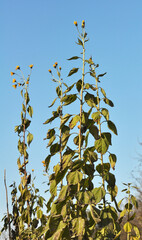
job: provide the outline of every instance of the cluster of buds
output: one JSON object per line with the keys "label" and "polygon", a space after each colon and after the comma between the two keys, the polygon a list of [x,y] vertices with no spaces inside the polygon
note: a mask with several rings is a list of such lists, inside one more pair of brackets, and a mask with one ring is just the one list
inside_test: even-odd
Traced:
{"label": "cluster of buds", "polygon": [[[53,65],[54,68],[57,68],[58,64],[58,62],[55,62]],[[52,70],[50,69],[47,71],[52,74]],[[61,71],[61,67],[59,67],[60,72]]]}
{"label": "cluster of buds", "polygon": [[[28,86],[29,82],[29,78],[28,76],[27,81],[24,83],[17,82],[16,78],[15,77],[12,81],[12,83],[13,83],[15,84],[11,86],[16,89],[18,85],[19,86],[22,86],[26,83]],[[19,65],[17,65],[15,69],[16,70],[21,70]],[[20,76],[14,72],[11,72],[11,76],[15,75]],[[33,68],[33,64],[29,65],[30,68],[32,69]]]}
{"label": "cluster of buds", "polygon": [[[85,26],[85,21],[83,19],[82,24],[82,28],[86,27]],[[74,21],[74,24],[77,28],[78,24],[77,21]]]}
{"label": "cluster of buds", "polygon": [[44,168],[46,166],[45,161],[42,161]]}

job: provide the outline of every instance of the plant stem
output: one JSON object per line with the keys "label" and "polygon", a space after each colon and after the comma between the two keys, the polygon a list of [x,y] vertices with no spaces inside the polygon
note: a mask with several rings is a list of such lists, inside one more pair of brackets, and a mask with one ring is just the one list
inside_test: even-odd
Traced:
{"label": "plant stem", "polygon": [[[97,102],[98,106],[97,107],[97,111],[101,112],[100,111],[100,105],[99,94],[98,81],[97,77],[95,77],[96,81],[97,96]],[[102,185],[105,192],[105,187],[104,172],[103,159],[103,155],[101,152],[101,158],[102,172]],[[98,122],[99,130],[99,136],[101,137],[102,132],[101,131],[101,123],[99,118]],[[105,195],[103,199],[103,205],[105,209]],[[94,69],[93,69],[94,71],[96,70]]]}
{"label": "plant stem", "polygon": [[82,113],[83,99],[83,94],[84,84],[85,70],[85,51],[84,42],[84,38],[82,39],[83,41],[83,61],[82,76],[82,85],[80,97],[80,121],[79,136],[79,159],[81,159],[81,132],[82,118]]}
{"label": "plant stem", "polygon": [[10,223],[9,210],[8,197],[7,187],[6,182],[6,169],[4,169],[4,183],[6,192],[6,196],[7,210],[7,216],[8,222],[9,236],[9,240],[11,240],[11,228]]}
{"label": "plant stem", "polygon": [[[130,186],[128,184],[128,221],[129,223],[130,215]],[[130,232],[127,232],[127,240],[130,240]]]}
{"label": "plant stem", "polygon": [[[59,78],[60,84],[60,88],[61,92],[60,101],[61,102],[60,109],[60,137],[59,135],[60,141],[60,158],[61,172],[62,170],[62,131],[61,127],[63,112],[63,105],[61,100],[62,100],[63,93],[62,92],[62,83],[60,79]],[[62,190],[63,182],[63,178],[61,181],[61,188]]]}

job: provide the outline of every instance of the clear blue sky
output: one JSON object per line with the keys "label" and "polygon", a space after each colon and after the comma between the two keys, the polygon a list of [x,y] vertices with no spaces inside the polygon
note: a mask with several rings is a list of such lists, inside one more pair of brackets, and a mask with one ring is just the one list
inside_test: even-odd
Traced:
{"label": "clear blue sky", "polygon": [[26,0],[22,1],[12,0],[5,0],[0,2],[0,28],[1,32],[0,43],[0,71],[1,75],[0,86],[0,107],[1,111],[0,124],[0,161],[1,165],[0,170],[0,217],[6,212],[5,195],[3,180],[4,169],[7,169],[7,185],[9,185],[14,181],[19,182],[19,176],[17,168],[17,159],[19,155],[17,149],[17,144],[18,138],[14,131],[14,126],[20,123],[21,100],[20,91],[12,88],[12,79],[9,72],[14,71],[16,65],[20,65],[25,73],[28,74],[28,64],[34,64],[30,85],[31,104],[34,110],[34,114],[32,124],[30,129],[34,136],[34,140],[30,148],[30,162],[28,168],[30,172],[33,167],[35,169],[36,181],[36,185],[44,191],[47,187],[41,183],[47,179],[42,176],[43,167],[41,162],[47,155],[46,142],[42,141],[46,134],[48,127],[42,124],[48,117],[50,112],[48,106],[55,97],[54,90],[55,85],[50,80],[49,70],[55,61],[59,62],[62,67],[64,76],[67,76],[69,70],[72,65],[66,59],[80,53],[80,50],[75,43],[77,36],[77,32],[73,23],[75,19],[80,25],[83,18],[86,22],[86,29],[90,40],[87,46],[87,54],[89,58],[91,54],[95,62],[100,64],[100,72],[107,72],[107,76],[104,79],[103,86],[108,96],[114,102],[115,107],[110,110],[111,120],[115,122],[118,130],[118,136],[113,136],[112,146],[111,151],[117,155],[116,173],[117,183],[120,192],[123,187],[121,183],[131,181],[131,172],[138,164],[136,157],[138,152],[141,154],[142,150],[137,141],[142,141],[142,33],[142,1],[122,0],[117,1],[111,0],[92,0],[88,1],[82,0],[74,1],[56,0],[52,1],[46,0]]}

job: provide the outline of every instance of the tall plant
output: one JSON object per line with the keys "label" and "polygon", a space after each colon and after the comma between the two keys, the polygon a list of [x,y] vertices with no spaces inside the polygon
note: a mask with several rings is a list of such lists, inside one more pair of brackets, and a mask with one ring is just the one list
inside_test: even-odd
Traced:
{"label": "tall plant", "polygon": [[[70,87],[61,79],[61,71],[59,71],[57,64],[53,65],[59,78],[58,81],[49,69],[53,80],[59,84],[56,89],[57,97],[53,102],[50,107],[52,107],[57,99],[59,99],[59,106],[56,110],[52,112],[52,116],[43,124],[53,123],[55,119],[60,119],[60,123],[58,129],[52,128],[47,131],[47,139],[49,139],[48,147],[50,148],[50,152],[45,161],[47,171],[50,162],[52,158],[59,159],[54,156],[60,154],[60,161],[54,167],[53,173],[49,176],[50,192],[51,196],[46,208],[49,214],[46,230],[45,239],[74,239],[107,239],[113,239],[120,235],[120,226],[118,221],[117,208],[119,211],[116,200],[117,190],[115,175],[111,173],[111,169],[114,170],[116,162],[116,155],[109,152],[109,147],[112,143],[111,136],[111,132],[102,130],[107,128],[112,132],[117,135],[117,130],[115,124],[110,120],[109,111],[106,106],[114,107],[113,103],[107,96],[105,91],[101,86],[101,78],[107,73],[97,74],[97,69],[99,65],[94,63],[93,58],[86,59],[86,44],[88,40],[85,28],[85,22],[83,19],[80,32],[76,20],[74,23],[78,32],[78,39],[77,43],[82,49],[81,56],[73,56],[67,60],[81,60],[81,68],[77,66],[71,69],[68,75],[69,78],[80,72],[79,80],[75,81]],[[63,115],[63,107],[66,112],[66,106],[73,103],[78,106],[79,114],[67,113]],[[98,176],[103,180],[99,187],[95,186],[95,176]],[[111,197],[111,201],[114,201],[116,208],[112,207],[106,196],[108,192]],[[73,88],[77,88],[74,93],[69,93]],[[62,186],[58,194],[57,190],[58,186]],[[93,81],[88,82],[89,74]],[[60,136],[55,143],[56,136]],[[65,90],[61,89],[64,84]],[[107,160],[104,162],[104,155]],[[74,138],[71,137],[75,134]]]}
{"label": "tall plant", "polygon": [[[18,143],[18,150],[20,155],[17,161],[19,173],[21,177],[21,181],[17,189],[16,183],[11,184],[12,189],[11,193],[12,197],[12,213],[8,215],[4,216],[4,226],[2,231],[9,229],[9,233],[10,239],[36,239],[37,236],[39,236],[46,221],[46,218],[41,209],[43,206],[44,198],[38,194],[39,189],[34,187],[34,182],[31,178],[31,173],[28,172],[27,167],[29,160],[28,148],[33,140],[33,135],[29,131],[29,127],[31,123],[29,117],[32,118],[33,113],[33,109],[30,104],[29,89],[30,78],[33,66],[34,65],[29,65],[30,73],[26,79],[19,65],[16,67],[16,71],[20,71],[20,75],[14,72],[11,72],[11,76],[14,76],[13,80],[12,80],[14,88],[21,87],[21,95],[23,100],[22,104],[21,119],[21,123],[15,127],[15,131],[18,135],[19,138]],[[9,224],[11,224],[11,228],[8,228]],[[31,171],[34,172],[34,169]]]}

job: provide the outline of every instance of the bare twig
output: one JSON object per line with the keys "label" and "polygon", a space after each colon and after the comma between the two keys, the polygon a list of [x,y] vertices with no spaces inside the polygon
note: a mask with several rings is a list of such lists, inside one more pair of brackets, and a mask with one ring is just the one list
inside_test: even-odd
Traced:
{"label": "bare twig", "polygon": [[8,224],[9,234],[9,240],[13,240],[11,238],[11,229],[10,222],[9,211],[8,198],[8,194],[6,182],[6,169],[4,169],[4,182],[6,193],[6,197],[7,211]]}

